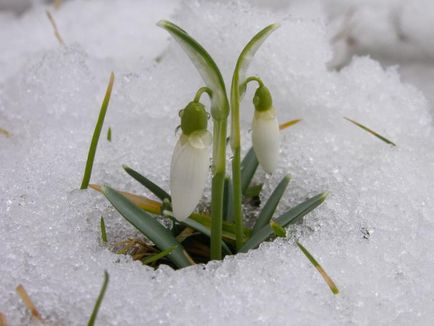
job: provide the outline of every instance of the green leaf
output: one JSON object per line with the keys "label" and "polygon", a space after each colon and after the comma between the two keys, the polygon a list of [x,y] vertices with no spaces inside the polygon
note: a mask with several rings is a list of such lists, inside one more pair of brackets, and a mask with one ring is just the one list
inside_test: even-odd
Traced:
{"label": "green leaf", "polygon": [[211,114],[215,120],[219,120],[226,119],[229,112],[229,106],[224,81],[220,72],[215,62],[205,49],[185,31],[176,25],[166,20],[160,20],[157,25],[169,32],[174,39],[178,42],[189,57],[197,69],[205,83],[213,92],[211,100]]}
{"label": "green leaf", "polygon": [[325,271],[322,267],[310,253],[302,244],[297,241],[296,243],[299,248],[321,275],[331,290],[335,295],[339,293],[339,290],[334,282]]}
{"label": "green leaf", "polygon": [[391,146],[396,146],[396,144],[378,133],[367,127],[351,119],[344,117],[346,120],[354,124],[364,130],[378,138],[388,144],[393,145]]}
{"label": "green leaf", "polygon": [[276,208],[288,185],[290,180],[290,175],[284,177],[275,189],[267,201],[260,213],[256,221],[255,225],[253,229],[253,235],[269,223],[274,213]]}
{"label": "green leaf", "polygon": [[110,142],[111,142],[112,138],[112,130],[110,126],[107,131],[107,141]]}
{"label": "green leaf", "polygon": [[109,281],[109,275],[107,271],[104,271],[104,280],[99,294],[96,301],[90,318],[88,322],[88,326],[93,326],[95,323],[96,318],[100,307],[104,297]]}
{"label": "green leaf", "polygon": [[271,220],[269,224],[273,231],[276,237],[286,237],[286,231],[281,225],[276,222],[272,220]]}
{"label": "green leaf", "polygon": [[[288,210],[276,219],[276,222],[283,227],[285,227],[290,224],[294,223],[320,205],[327,197],[329,193],[321,193]],[[240,249],[239,252],[246,252],[259,246],[259,244],[268,239],[274,232],[270,225],[266,225],[250,237],[244,244]]]}
{"label": "green leaf", "polygon": [[188,266],[192,264],[182,245],[178,243],[169,230],[164,227],[152,216],[135,205],[125,197],[123,195],[107,186],[102,186],[101,191],[121,215],[129,221],[134,226],[147,237],[162,251],[173,246],[177,245],[176,249],[167,256],[174,264],[180,268]]}
{"label": "green leaf", "polygon": [[263,29],[254,36],[244,48],[239,57],[237,63],[234,73],[234,79],[236,79],[236,82],[233,81],[232,86],[238,85],[239,89],[239,95],[241,99],[246,91],[246,86],[244,82],[246,78],[246,73],[249,66],[251,62],[257,51],[264,42],[268,36],[280,26],[279,24],[271,24]]}
{"label": "green leaf", "polygon": [[261,184],[263,183],[248,187],[244,195],[247,197],[251,198],[254,197],[259,197],[261,190],[262,192],[263,184]]}
{"label": "green leaf", "polygon": [[101,234],[101,238],[102,242],[106,243],[107,241],[107,236],[105,222],[103,217],[101,215],[100,222]]}
{"label": "green leaf", "polygon": [[123,165],[123,169],[133,178],[144,186],[156,196],[163,201],[167,198],[167,199],[171,200],[171,196],[164,190],[150,180],[131,168],[125,165]]}
{"label": "green leaf", "polygon": [[253,149],[253,147],[251,147],[245,156],[241,163],[241,189],[243,194],[245,195],[248,188],[258,167],[258,162],[257,158]]}
{"label": "green leaf", "polygon": [[144,259],[142,261],[143,264],[147,265],[153,262],[163,258],[170,254],[172,251],[176,249],[177,245],[175,245],[173,246],[168,248],[156,254],[149,257],[147,257]]}
{"label": "green leaf", "polygon": [[[184,219],[181,223],[190,227],[204,234],[209,237],[211,237],[211,233],[210,226],[208,227],[202,224],[197,221],[190,218]],[[227,254],[232,254],[231,250],[230,249],[223,240],[221,243],[221,244],[224,251],[226,251]]]}
{"label": "green leaf", "polygon": [[82,182],[80,189],[87,189],[90,180],[96,151],[98,144],[99,139],[103,125],[105,117],[109,103],[114,81],[114,75],[113,71],[110,75],[109,81],[105,95],[99,114],[92,138],[88,154],[85,170]]}
{"label": "green leaf", "polygon": [[226,177],[225,180],[224,194],[223,211],[223,215],[225,219],[225,221],[230,222],[234,221],[233,220],[233,187],[232,182],[230,177]]}

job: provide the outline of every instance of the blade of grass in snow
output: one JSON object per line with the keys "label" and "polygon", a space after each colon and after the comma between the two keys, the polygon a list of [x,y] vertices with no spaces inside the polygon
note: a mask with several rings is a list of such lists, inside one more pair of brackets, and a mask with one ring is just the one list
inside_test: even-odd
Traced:
{"label": "blade of grass in snow", "polygon": [[247,197],[255,197],[259,196],[261,191],[262,191],[263,185],[263,183],[248,187],[244,195]]}
{"label": "blade of grass in snow", "polygon": [[297,241],[296,243],[299,248],[321,275],[331,290],[335,295],[339,293],[339,291],[333,280],[331,279],[322,267],[315,259],[306,248]]}
{"label": "blade of grass in snow", "polygon": [[104,280],[99,294],[95,303],[94,308],[91,315],[87,325],[89,326],[93,326],[95,323],[96,318],[100,307],[104,297],[109,281],[109,275],[107,271],[104,271]]}
{"label": "blade of grass in snow", "polygon": [[102,242],[107,243],[107,236],[105,222],[103,217],[101,215],[100,221],[101,237]]}
{"label": "blade of grass in snow", "polygon": [[167,199],[171,200],[171,197],[167,192],[157,185],[150,180],[131,168],[125,165],[123,165],[123,169],[133,178],[144,186],[156,196],[163,201],[167,198]]}
{"label": "blade of grass in snow", "polygon": [[175,250],[177,246],[175,245],[171,247],[170,247],[165,250],[158,253],[149,257],[143,259],[142,262],[143,264],[147,265],[158,260],[163,258],[170,254],[173,250]]}
{"label": "blade of grass in snow", "polygon": [[192,260],[185,251],[182,245],[178,243],[169,230],[159,223],[155,218],[138,207],[121,194],[107,186],[102,186],[101,191],[122,216],[153,242],[161,251],[163,251],[172,246],[177,245],[176,249],[170,253],[168,257],[174,264],[180,268],[188,266],[192,264]]}
{"label": "blade of grass in snow", "polygon": [[273,231],[276,237],[286,237],[286,230],[278,223],[272,220],[271,220],[269,224]]}
{"label": "blade of grass in snow", "polygon": [[301,121],[303,120],[299,119],[293,119],[295,120],[291,120],[286,122],[279,125],[279,129],[282,130],[283,130],[300,122]]}
{"label": "blade of grass in snow", "polygon": [[223,215],[225,219],[225,221],[230,222],[234,221],[233,220],[233,189],[232,182],[230,178],[231,177],[226,177],[225,180],[224,196]]}
{"label": "blade of grass in snow", "polygon": [[7,137],[10,137],[11,133],[6,130],[2,128],[0,128],[0,134],[2,134]]}
{"label": "blade of grass in snow", "polygon": [[34,318],[42,322],[42,317],[41,315],[33,303],[31,299],[24,288],[21,284],[19,284],[16,289],[16,291],[22,300],[28,310],[30,310],[31,313]]}
{"label": "blade of grass in snow", "polygon": [[253,147],[251,147],[245,156],[241,163],[241,190],[243,194],[245,194],[258,167],[258,161],[253,149]]}
{"label": "blade of grass in snow", "polygon": [[[320,205],[325,200],[329,193],[321,193],[290,209],[278,217],[275,221],[279,224],[285,227],[290,224],[294,223]],[[247,252],[248,250],[256,248],[261,243],[271,236],[273,234],[273,230],[270,225],[266,225],[251,236],[243,245],[238,252]]]}
{"label": "blade of grass in snow", "polygon": [[90,180],[96,151],[104,120],[109,103],[114,81],[114,74],[113,71],[110,75],[109,81],[105,95],[99,114],[98,118],[92,138],[91,144],[89,150],[86,165],[81,187],[80,189],[87,189]]}
{"label": "blade of grass in snow", "polygon": [[112,130],[110,126],[107,131],[107,141],[111,142],[112,138]]}
{"label": "blade of grass in snow", "polygon": [[396,146],[396,144],[378,133],[367,127],[353,120],[346,117],[343,118],[364,130],[378,138],[384,142],[393,146]]}
{"label": "blade of grass in snow", "polygon": [[65,45],[65,44],[59,32],[55,21],[50,11],[46,10],[46,14],[52,26],[54,33],[55,36],[60,45]]}
{"label": "blade of grass in snow", "polygon": [[257,219],[252,232],[254,234],[266,225],[268,224],[272,217],[278,204],[279,204],[280,200],[284,193],[288,185],[290,180],[290,176],[285,176],[278,185],[270,196],[260,213]]}

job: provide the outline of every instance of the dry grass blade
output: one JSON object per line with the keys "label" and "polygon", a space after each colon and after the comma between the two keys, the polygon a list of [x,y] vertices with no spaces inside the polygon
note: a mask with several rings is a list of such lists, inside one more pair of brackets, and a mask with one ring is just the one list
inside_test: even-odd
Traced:
{"label": "dry grass blade", "polygon": [[10,131],[9,133],[6,129],[0,128],[0,134],[1,134],[9,138],[11,136]]}
{"label": "dry grass blade", "polygon": [[52,26],[54,33],[54,34],[60,45],[65,45],[65,44],[59,32],[55,21],[50,11],[46,10],[46,14]]}
{"label": "dry grass blade", "polygon": [[42,321],[42,317],[41,315],[35,306],[24,288],[21,284],[19,284],[16,289],[16,291],[20,297],[27,308],[28,309],[29,309],[31,313],[34,318],[40,321]]}
{"label": "dry grass blade", "polygon": [[339,293],[339,291],[335,283],[334,282],[328,275],[322,267],[315,259],[305,247],[298,242],[296,242],[297,245],[303,253],[317,270],[321,275],[331,290],[335,295]]}
{"label": "dry grass blade", "polygon": [[6,326],[8,325],[7,322],[5,315],[0,312],[0,326]]}
{"label": "dry grass blade", "polygon": [[291,120],[283,123],[279,125],[279,129],[282,130],[283,130],[300,122],[301,121],[303,120],[299,119],[293,119],[295,120]]}
{"label": "dry grass blade", "polygon": [[378,133],[367,127],[349,118],[345,117],[343,118],[357,126],[373,135],[386,143],[392,145],[392,146],[396,146],[396,144]]}
{"label": "dry grass blade", "polygon": [[54,7],[56,10],[60,9],[60,8],[62,4],[62,0],[54,0],[53,3],[54,3]]}

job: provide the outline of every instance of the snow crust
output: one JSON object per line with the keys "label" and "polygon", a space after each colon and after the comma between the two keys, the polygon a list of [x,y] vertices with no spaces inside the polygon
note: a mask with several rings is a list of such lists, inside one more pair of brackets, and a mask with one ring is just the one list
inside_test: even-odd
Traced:
{"label": "snow crust", "polygon": [[[328,71],[327,64],[333,56],[329,41],[328,16],[317,2],[293,2],[287,5],[280,1],[247,3],[211,1],[77,1],[68,1],[53,14],[67,46],[59,47],[40,4],[18,18],[7,13],[0,13],[0,125],[12,133],[9,139],[0,134],[0,290],[0,310],[12,325],[35,324],[15,292],[15,286],[23,284],[44,317],[53,325],[82,325],[86,323],[101,285],[104,269],[108,270],[111,280],[97,320],[98,325],[223,325],[430,325],[434,319],[433,304],[434,189],[432,185],[434,166],[434,142],[430,109],[423,94],[413,86],[401,82],[396,68],[385,69],[377,62],[367,57],[356,57],[340,71]],[[229,85],[236,58],[244,45],[262,27],[278,20],[282,25],[259,50],[249,72],[260,76],[271,90],[280,122],[301,117],[302,122],[284,132],[281,159],[277,171],[266,179],[265,195],[288,172],[293,178],[279,211],[319,192],[330,191],[332,195],[300,225],[289,228],[288,238],[264,244],[257,250],[216,262],[175,271],[164,266],[155,271],[125,257],[114,254],[100,243],[99,217],[104,215],[110,243],[138,234],[97,192],[79,190],[89,144],[110,71],[116,71],[116,80],[103,132],[111,125],[113,133],[111,144],[101,137],[91,182],[108,184],[120,189],[140,193],[145,191],[122,171],[121,164],[127,164],[145,173],[167,189],[170,157],[176,138],[177,115],[202,84],[199,75],[177,44],[154,24],[161,18],[173,20],[199,40],[217,61]],[[335,281],[341,292],[338,296],[333,296],[321,277],[293,243],[296,238],[309,249]],[[251,88],[242,105],[243,140],[244,150],[250,145],[249,127],[253,109]],[[344,116],[363,123],[394,141],[399,146],[391,147],[344,120]]]}

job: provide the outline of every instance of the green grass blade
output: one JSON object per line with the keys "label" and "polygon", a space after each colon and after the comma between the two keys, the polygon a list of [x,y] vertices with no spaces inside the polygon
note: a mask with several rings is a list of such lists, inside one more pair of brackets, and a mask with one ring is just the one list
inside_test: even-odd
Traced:
{"label": "green grass blade", "polygon": [[134,226],[147,237],[162,251],[175,245],[177,245],[176,249],[170,253],[168,257],[174,264],[180,268],[188,266],[192,264],[182,245],[178,243],[169,230],[162,226],[156,219],[146,212],[135,205],[125,197],[123,195],[107,186],[102,186],[101,191],[121,215],[129,221]]}
{"label": "green grass blade", "polygon": [[107,271],[104,271],[104,281],[97,299],[95,303],[94,308],[91,315],[87,325],[89,326],[93,326],[95,323],[96,318],[100,307],[104,297],[109,281],[109,275]]}
{"label": "green grass blade", "polygon": [[103,125],[105,117],[109,103],[114,81],[114,74],[113,71],[110,75],[109,81],[105,95],[99,114],[92,138],[88,154],[85,170],[82,182],[80,189],[87,189],[90,181],[95,155],[99,139]]}
{"label": "green grass blade", "polygon": [[346,117],[343,118],[350,122],[364,130],[378,138],[384,142],[393,146],[396,146],[396,144],[378,133],[367,127],[357,122],[356,121]]}
{"label": "green grass blade", "polygon": [[[294,223],[317,207],[325,200],[329,193],[321,193],[288,210],[276,219],[276,222],[283,227],[285,227],[290,224]],[[240,249],[239,252],[247,252],[248,250],[256,248],[261,243],[271,236],[274,232],[270,225],[266,225],[250,237],[244,244]]]}
{"label": "green grass blade", "polygon": [[276,222],[272,220],[271,220],[269,224],[273,231],[276,237],[286,237],[286,231],[281,225]]}
{"label": "green grass blade", "polygon": [[310,253],[302,244],[297,241],[296,243],[299,248],[321,275],[331,290],[335,295],[339,293],[339,290],[334,282],[325,271],[322,267]]}
{"label": "green grass blade", "polygon": [[[211,233],[210,226],[208,227],[202,224],[197,221],[190,218],[188,218],[181,222],[181,223],[190,227],[209,237],[211,237]],[[228,254],[232,254],[232,253],[230,249],[223,240],[221,244],[224,251]]]}
{"label": "green grass blade", "polygon": [[245,194],[258,167],[258,162],[257,158],[253,149],[253,147],[251,147],[243,159],[241,163],[241,189],[243,194]]}
{"label": "green grass blade", "polygon": [[142,260],[142,263],[146,265],[163,258],[170,254],[173,250],[175,250],[177,246],[175,245],[173,246],[168,248],[156,254],[146,258]]}
{"label": "green grass blade", "polygon": [[174,39],[179,43],[197,69],[205,83],[213,92],[211,100],[211,112],[214,119],[218,120],[225,119],[229,112],[229,104],[226,93],[224,81],[220,72],[215,62],[205,49],[185,31],[176,25],[168,21],[160,20],[157,25],[169,32]]}
{"label": "green grass blade", "polygon": [[103,217],[101,215],[100,221],[101,237],[102,242],[107,243],[107,236],[105,222]]}
{"label": "green grass blade", "polygon": [[167,192],[157,185],[150,180],[131,168],[125,165],[123,165],[123,169],[133,178],[144,186],[156,196],[163,201],[167,199],[171,200],[171,197]]}
{"label": "green grass blade", "polygon": [[262,191],[263,185],[264,184],[259,184],[252,186],[248,187],[244,195],[250,198],[257,197],[259,196],[261,191]]}
{"label": "green grass blade", "polygon": [[253,235],[269,223],[281,198],[286,190],[290,180],[290,175],[284,177],[275,189],[267,201],[260,213],[257,219],[253,229]]}
{"label": "green grass blade", "polygon": [[234,221],[233,220],[233,186],[230,177],[226,177],[225,180],[224,196],[223,211],[223,215],[225,219],[225,221],[230,222]]}

